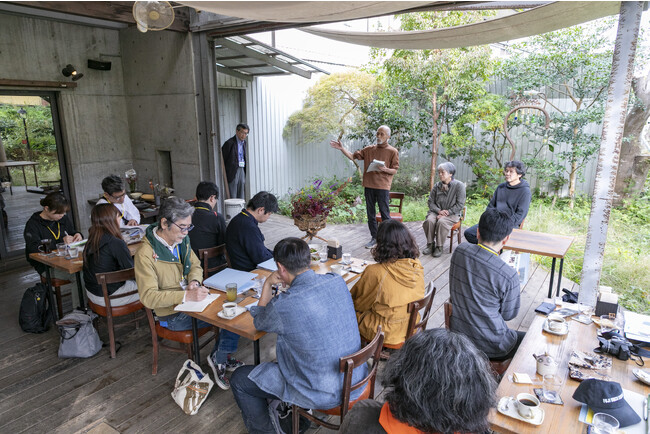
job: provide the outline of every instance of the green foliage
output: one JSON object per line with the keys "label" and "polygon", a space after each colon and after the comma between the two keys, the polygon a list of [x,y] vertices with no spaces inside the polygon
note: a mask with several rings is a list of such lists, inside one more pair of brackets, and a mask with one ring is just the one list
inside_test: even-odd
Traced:
{"label": "green foliage", "polygon": [[502,179],[503,156],[504,150],[510,146],[506,141],[503,129],[503,120],[509,109],[506,98],[502,96],[493,94],[485,94],[471,102],[469,106],[452,126],[450,134],[443,135],[441,142],[445,149],[447,158],[461,158],[471,169],[476,178],[474,188],[481,191],[492,191]]}
{"label": "green foliage", "polygon": [[357,71],[349,71],[325,76],[309,89],[302,109],[292,114],[289,118],[283,132],[283,138],[288,139],[291,135],[294,128],[300,125],[302,134],[301,143],[317,143],[334,134],[338,134],[340,138],[351,132],[361,129],[365,129],[366,119],[364,114],[359,108],[370,100],[378,89],[375,77],[368,73]]}
{"label": "green foliage", "polygon": [[427,174],[429,173],[430,167],[429,163],[419,162],[410,162],[406,164],[402,164],[393,179],[391,190],[393,191],[405,193],[407,197],[417,197],[429,194],[429,180]]}
{"label": "green foliage", "polygon": [[[600,141],[597,135],[587,133],[586,128],[589,124],[602,122],[606,93],[611,69],[613,46],[607,31],[613,27],[613,20],[601,20],[591,24],[586,24],[531,37],[526,41],[513,46],[511,56],[502,63],[497,74],[509,80],[513,92],[520,97],[525,91],[542,90],[546,92],[539,95],[545,104],[555,109],[551,115],[552,121],[548,137],[542,140],[535,151],[525,159],[531,167],[538,171],[537,175],[552,184],[552,189],[557,190],[568,178],[570,195],[574,193],[576,179],[581,176],[585,165],[592,159],[598,150]],[[541,120],[538,116],[534,121],[525,127],[533,136],[545,137]],[[572,100],[574,110],[565,112],[555,105],[551,99],[558,96]],[[555,163],[549,164],[543,153],[546,149],[555,153]]]}

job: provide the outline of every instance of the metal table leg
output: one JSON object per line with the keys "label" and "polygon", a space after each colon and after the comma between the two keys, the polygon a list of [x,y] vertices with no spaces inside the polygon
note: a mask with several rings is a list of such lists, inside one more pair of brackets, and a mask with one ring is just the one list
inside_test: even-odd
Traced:
{"label": "metal table leg", "polygon": [[[79,298],[79,300],[80,306],[82,310],[85,310],[86,306],[85,307],[84,292],[81,281],[81,272],[76,272],[76,280]],[[73,309],[75,308],[73,305]]]}
{"label": "metal table leg", "polygon": [[556,261],[556,258],[552,258],[552,266],[551,270],[549,287],[548,294],[548,298],[552,298],[554,277]]}
{"label": "metal table leg", "polygon": [[52,314],[52,320],[54,327],[58,317],[57,304],[55,299],[52,284],[50,268],[48,265],[46,268],[46,285],[48,293],[49,302]]}
{"label": "metal table leg", "polygon": [[563,262],[564,258],[560,258],[559,272],[557,286],[556,296],[559,296],[560,294],[561,282],[562,278],[563,266]]}
{"label": "metal table leg", "polygon": [[260,352],[259,339],[253,341],[254,349],[254,363],[255,365],[259,365],[260,363]]}
{"label": "metal table leg", "polygon": [[191,320],[192,325],[193,347],[194,362],[198,365],[200,365],[200,351],[198,331],[198,327],[196,318],[192,317]]}

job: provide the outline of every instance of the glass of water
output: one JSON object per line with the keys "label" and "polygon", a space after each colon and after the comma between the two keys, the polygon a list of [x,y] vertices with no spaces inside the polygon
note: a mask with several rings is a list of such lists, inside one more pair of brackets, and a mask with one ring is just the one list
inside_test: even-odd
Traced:
{"label": "glass of water", "polygon": [[595,413],[592,420],[591,434],[614,434],[618,431],[619,425],[619,421],[611,415],[604,413]]}
{"label": "glass of water", "polygon": [[320,261],[322,262],[326,262],[328,259],[328,250],[327,246],[322,246],[319,251]]}

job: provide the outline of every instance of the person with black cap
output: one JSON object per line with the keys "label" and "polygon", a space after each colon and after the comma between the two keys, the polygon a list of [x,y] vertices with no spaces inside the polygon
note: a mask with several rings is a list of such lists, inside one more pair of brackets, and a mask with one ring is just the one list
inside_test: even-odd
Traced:
{"label": "person with black cap", "polygon": [[624,397],[624,392],[619,383],[594,379],[587,379],[580,384],[572,396],[576,401],[584,403],[596,413],[605,413],[610,415],[618,420],[621,428],[636,424],[641,421],[640,417],[627,402]]}

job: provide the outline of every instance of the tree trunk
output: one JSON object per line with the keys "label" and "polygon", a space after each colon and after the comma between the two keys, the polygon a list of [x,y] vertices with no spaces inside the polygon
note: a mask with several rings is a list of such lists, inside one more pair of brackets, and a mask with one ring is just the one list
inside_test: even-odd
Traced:
{"label": "tree trunk", "polygon": [[633,78],[632,87],[636,96],[642,103],[633,107],[626,117],[625,122],[618,169],[615,187],[614,206],[622,205],[624,200],[634,196],[642,191],[650,168],[650,156],[641,144],[642,133],[650,115],[648,108],[650,104],[650,71],[648,76]]}
{"label": "tree trunk", "polygon": [[430,175],[430,185],[429,190],[432,190],[435,182],[435,177],[437,166],[438,146],[438,142],[437,138],[438,134],[438,126],[437,124],[439,116],[439,112],[437,106],[437,90],[434,89],[433,94],[433,98],[432,102],[433,110],[432,144],[431,172]]}
{"label": "tree trunk", "polygon": [[[577,169],[577,165],[576,156],[572,156],[571,167],[569,178],[569,200],[570,198],[569,205],[570,209],[574,208],[575,191],[576,187]],[[574,140],[578,132],[578,128],[574,126],[573,133]],[[580,108],[580,104],[577,104],[577,111]]]}

